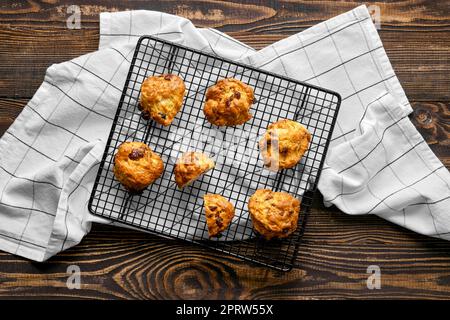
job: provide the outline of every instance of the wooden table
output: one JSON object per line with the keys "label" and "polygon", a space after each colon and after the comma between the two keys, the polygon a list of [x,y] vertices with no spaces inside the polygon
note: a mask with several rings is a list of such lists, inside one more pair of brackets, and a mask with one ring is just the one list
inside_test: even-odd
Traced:
{"label": "wooden table", "polygon": [[[318,198],[308,221],[295,268],[291,272],[283,273],[249,264],[240,260],[176,241],[163,240],[157,237],[117,228],[95,225],[81,244],[43,263],[35,263],[0,251],[0,297],[59,298],[87,298],[166,299],[189,298],[261,299],[270,298],[298,299],[333,298],[450,298],[450,243],[418,235],[373,216],[349,216],[335,209],[325,209]],[[39,86],[48,66],[96,50],[99,35],[98,16],[100,12],[133,9],[152,9],[176,14],[192,19],[197,26],[214,27],[256,48],[261,48],[358,5],[357,1],[279,1],[249,0],[244,4],[214,1],[161,1],[95,0],[61,1],[57,0],[27,1],[10,0],[0,3],[0,135],[6,130]],[[448,1],[429,1],[376,2],[381,8],[381,37],[394,68],[414,108],[411,118],[439,158],[450,168],[449,106],[450,102],[450,15]],[[81,289],[69,290],[66,285],[68,266],[74,264],[82,268]],[[66,28],[67,6],[78,4],[82,11],[80,30]],[[381,290],[369,290],[366,285],[368,265],[378,265],[381,269]]]}

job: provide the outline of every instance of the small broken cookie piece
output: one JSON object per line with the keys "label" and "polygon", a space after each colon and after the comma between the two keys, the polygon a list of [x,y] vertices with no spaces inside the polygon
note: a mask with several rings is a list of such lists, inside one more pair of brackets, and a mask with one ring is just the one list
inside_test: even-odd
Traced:
{"label": "small broken cookie piece", "polygon": [[259,142],[259,147],[265,166],[270,170],[275,171],[294,167],[300,160],[308,148],[311,139],[311,135],[307,129],[301,124],[295,121],[284,119],[269,125],[267,130],[262,138]]}
{"label": "small broken cookie piece", "polygon": [[143,118],[147,120],[151,118],[155,121],[165,126],[170,125],[174,119],[176,115],[181,109],[185,92],[185,85],[183,80],[179,76],[172,74],[164,74],[156,76],[152,76],[145,79],[141,86],[141,93],[140,97],[139,108],[142,112]]}
{"label": "small broken cookie piece", "polygon": [[206,99],[203,111],[207,119],[211,124],[219,126],[233,126],[242,124],[251,119],[250,108],[254,101],[254,93],[252,88],[246,84],[234,78],[221,79],[214,85],[209,88],[206,93]]}
{"label": "small broken cookie piece", "polygon": [[202,175],[213,168],[215,165],[214,161],[204,154],[200,152],[185,152],[177,161],[174,171],[175,180],[177,185],[180,189],[190,184],[197,179]]}
{"label": "small broken cookie piece", "polygon": [[220,195],[216,194],[205,194],[203,198],[204,198],[204,205],[205,213],[208,229],[209,237],[213,237],[217,236],[227,228],[230,224],[234,216],[235,212],[235,208],[227,199]]}
{"label": "small broken cookie piece", "polygon": [[300,201],[286,192],[276,192],[266,189],[257,190],[250,198],[248,205],[250,214],[253,224],[254,230],[268,240],[275,238],[285,238],[294,232],[297,228],[299,212],[300,212]]}
{"label": "small broken cookie piece", "polygon": [[124,142],[119,147],[117,152],[114,157],[114,174],[117,180],[130,192],[136,193],[141,191],[156,180],[162,175],[164,168],[163,160],[144,143],[140,142]]}

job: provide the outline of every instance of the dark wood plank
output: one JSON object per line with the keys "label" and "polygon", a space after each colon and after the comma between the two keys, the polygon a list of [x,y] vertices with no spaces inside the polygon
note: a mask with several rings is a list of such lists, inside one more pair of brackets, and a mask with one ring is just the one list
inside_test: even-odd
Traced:
{"label": "dark wood plank", "polygon": [[[336,2],[322,1],[287,0],[283,1],[257,0],[233,1],[199,0],[190,1],[184,0],[170,0],[155,2],[151,2],[143,0],[123,0],[119,1],[97,0],[80,0],[75,3],[69,0],[31,1],[6,0],[0,8],[1,23],[13,25],[27,23],[31,25],[48,25],[61,26],[65,25],[68,14],[67,7],[75,4],[80,7],[84,23],[90,28],[96,28],[99,13],[105,11],[111,12],[137,9],[156,10],[178,15],[185,17],[191,20],[197,25],[204,27],[217,27],[230,26],[238,24],[253,27],[260,25],[272,25],[275,30],[291,25],[303,27],[307,27],[359,6],[362,2],[349,0]],[[432,26],[448,30],[450,21],[448,5],[443,1],[430,1],[416,0],[397,2],[382,2],[374,0],[363,2],[368,5],[378,5],[381,11],[383,24],[387,26],[406,26],[413,27]]]}
{"label": "dark wood plank", "polygon": [[414,113],[410,116],[413,123],[425,139],[435,153],[447,167],[450,167],[450,103],[422,103],[413,103]]}
{"label": "dark wood plank", "polygon": [[[165,240],[139,232],[105,226],[95,225],[92,232],[78,245],[42,264],[34,263],[0,252],[1,279],[0,297],[75,297],[79,298],[176,299],[180,298],[195,299],[250,299],[367,298],[447,298],[450,293],[450,242],[420,236],[372,216],[348,216],[336,210],[322,209],[318,203],[309,218],[305,235],[301,244],[296,267],[290,272],[284,273],[247,263],[229,256],[178,241]],[[368,290],[366,286],[368,265],[377,265],[381,267],[382,290]],[[70,290],[66,287],[67,269],[71,264],[81,267],[81,290]]]}
{"label": "dark wood plank", "polygon": [[0,137],[4,133],[13,122],[15,118],[19,115],[21,111],[28,101],[28,99],[0,99]]}
{"label": "dark wood plank", "polygon": [[[51,64],[63,62],[95,50],[98,43],[98,31],[91,30],[71,31],[64,29],[56,29],[46,30],[9,27],[9,31],[0,30],[0,71],[3,75],[0,81],[0,97],[31,97],[42,81],[46,70]],[[389,31],[382,31],[381,36],[392,64],[409,98],[416,101],[450,101],[450,66],[448,62],[450,55],[450,32],[437,32],[431,31],[422,33]],[[273,42],[286,37],[286,35],[280,34],[267,36],[263,35],[256,37],[245,32],[236,31],[229,34],[256,48],[261,48]],[[52,37],[52,41],[48,41],[48,37]]]}
{"label": "dark wood plank", "polygon": [[[152,5],[142,1],[128,1],[118,2],[85,0],[79,3],[82,11],[82,30],[71,30],[66,28],[67,6],[73,4],[69,1],[55,1],[44,3],[10,1],[0,9],[1,24],[0,33],[0,72],[5,75],[0,81],[0,97],[30,97],[42,81],[46,68],[53,63],[59,63],[95,50],[98,43],[98,13],[105,10],[113,11],[139,8],[156,9],[171,13],[179,14],[192,19],[199,26],[214,26],[258,49],[302,30],[318,22],[355,7],[358,2],[351,1],[337,2],[332,5],[322,2],[308,2],[302,1],[292,2],[250,1],[244,4],[210,1],[167,1]],[[409,98],[416,101],[446,101],[450,99],[449,59],[450,55],[450,32],[448,10],[441,2],[424,1],[412,1],[399,4],[381,4],[382,29],[380,33],[392,63],[402,83]]]}
{"label": "dark wood plank", "polygon": [[412,122],[427,142],[432,150],[447,168],[450,168],[450,102],[412,102],[413,112],[410,116]]}

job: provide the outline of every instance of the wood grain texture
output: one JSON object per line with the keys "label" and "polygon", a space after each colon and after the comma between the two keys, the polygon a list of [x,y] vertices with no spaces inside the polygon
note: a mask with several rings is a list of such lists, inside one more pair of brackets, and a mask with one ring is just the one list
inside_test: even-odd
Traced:
{"label": "wood grain texture", "polygon": [[[444,1],[413,0],[409,1],[320,1],[289,0],[281,1],[259,0],[229,1],[203,0],[174,0],[156,1],[134,0],[111,1],[107,0],[78,0],[75,4],[80,7],[86,27],[97,29],[98,17],[99,13],[105,11],[111,12],[138,9],[157,10],[186,17],[200,27],[222,27],[234,24],[245,25],[244,27],[254,27],[258,25],[270,24],[278,27],[291,24],[297,27],[307,27],[344,12],[348,11],[361,4],[378,5],[382,13],[382,23],[387,26],[402,27],[415,27],[432,26],[447,30],[450,24],[450,18],[448,14],[448,4]],[[0,8],[0,14],[4,24],[23,24],[24,22],[35,25],[46,25],[51,24],[63,26],[66,22],[67,14],[67,7],[74,4],[71,0],[29,1],[5,0]]]}
{"label": "wood grain texture", "polygon": [[[291,272],[285,273],[245,263],[238,259],[178,241],[163,240],[154,236],[118,228],[96,225],[91,233],[77,246],[41,264],[34,263],[0,252],[0,297],[17,297],[129,299],[256,299],[375,298],[385,299],[398,298],[448,298],[450,291],[449,281],[450,277],[450,243],[417,235],[373,216],[351,217],[336,210],[322,209],[319,203],[310,216],[295,268]],[[368,290],[366,285],[367,275],[366,270],[369,265],[379,265],[382,272],[382,290]],[[68,278],[67,268],[71,265],[80,266],[82,286],[80,290],[70,290],[65,286]]]}
{"label": "wood grain texture", "polygon": [[450,103],[440,103],[412,103],[414,111],[412,118],[413,122],[425,138],[428,144],[432,145],[441,143],[444,146],[450,146]]}
{"label": "wood grain texture", "polygon": [[[196,25],[206,27],[215,27],[258,49],[302,30],[326,19],[349,10],[360,3],[356,1],[311,1],[247,1],[243,4],[226,1],[168,1],[158,2],[136,1],[104,1],[85,0],[77,2],[81,10],[81,30],[71,30],[66,27],[67,7],[73,4],[70,0],[60,1],[55,0],[50,3],[31,1],[7,1],[0,9],[0,72],[6,76],[0,80],[0,97],[30,97],[41,82],[46,68],[51,64],[65,61],[96,49],[98,42],[98,12],[137,9],[151,9],[181,15],[191,19]],[[449,59],[450,55],[450,21],[445,1],[405,1],[390,3],[372,2],[380,6],[382,27],[380,34],[395,70],[398,75],[409,98],[416,101],[450,101]]]}
{"label": "wood grain texture", "polygon": [[[182,298],[266,299],[369,298],[386,299],[397,298],[450,299],[450,242],[421,236],[373,216],[347,216],[335,208],[325,209],[318,198],[309,217],[295,268],[290,272],[284,273],[246,263],[238,259],[178,241],[165,240],[148,234],[95,224],[91,233],[77,246],[43,263],[35,263],[0,251],[0,298],[25,298],[176,299]],[[26,1],[8,0],[0,3],[0,135],[9,127],[41,83],[47,67],[95,50],[98,43],[98,12],[137,9],[159,10],[188,17],[198,26],[215,27],[256,48],[263,47],[358,5],[358,1],[275,1],[253,0],[238,2],[205,0],[199,1],[79,0],[82,16],[82,30],[66,29],[67,9],[74,1],[66,0]],[[450,11],[445,1],[366,1],[380,6],[382,22],[381,36],[387,52],[414,109],[411,119],[439,158],[450,169],[449,131],[450,75]],[[368,290],[366,286],[368,265],[379,265],[382,272],[382,290]],[[81,290],[69,290],[66,285],[69,265],[78,265],[81,269]]]}
{"label": "wood grain texture", "polygon": [[[68,30],[63,28],[41,29],[33,29],[13,27],[8,27],[0,33],[0,71],[3,75],[0,81],[0,97],[30,97],[36,91],[43,79],[46,70],[51,64],[63,62],[95,50],[98,43],[98,30]],[[389,31],[381,30],[381,37],[392,64],[400,80],[407,95],[411,100],[420,101],[450,101],[450,66],[449,62],[450,50],[450,32],[442,32],[430,31],[425,33]],[[285,37],[289,34],[263,34],[256,36],[250,31],[232,31],[230,35],[256,48],[262,48]]]}
{"label": "wood grain texture", "polygon": [[19,115],[21,111],[28,101],[28,99],[16,99],[0,98],[0,137],[4,133],[13,122],[15,118]]}

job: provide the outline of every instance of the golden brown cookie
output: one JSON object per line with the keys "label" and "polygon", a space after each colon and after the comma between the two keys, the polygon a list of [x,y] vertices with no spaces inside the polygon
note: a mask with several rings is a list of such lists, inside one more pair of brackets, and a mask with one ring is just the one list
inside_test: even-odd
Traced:
{"label": "golden brown cookie", "polygon": [[131,192],[138,192],[144,189],[160,177],[163,172],[164,166],[162,159],[148,147],[145,143],[139,142],[124,142],[119,147],[114,159],[114,174],[117,179],[125,188]]}
{"label": "golden brown cookie", "polygon": [[[295,166],[300,160],[306,151],[311,140],[311,135],[303,125],[294,121],[285,119],[276,122],[269,125],[267,130],[263,137],[259,142],[259,147],[265,166],[272,170],[291,168]],[[280,152],[273,152],[277,150]]]}
{"label": "golden brown cookie", "polygon": [[300,201],[289,194],[284,192],[276,192],[266,189],[259,189],[250,198],[248,205],[250,214],[253,224],[254,229],[265,238],[269,240],[273,238],[284,238],[288,236],[296,230],[297,226],[300,209]]}
{"label": "golden brown cookie", "polygon": [[227,199],[220,195],[216,194],[204,194],[204,205],[206,218],[208,229],[209,236],[213,237],[218,235],[228,227],[232,220],[234,216],[235,212],[235,208]]}
{"label": "golden brown cookie", "polygon": [[214,161],[204,154],[200,152],[186,152],[179,158],[175,166],[174,172],[176,184],[180,189],[190,184],[194,181],[198,179],[201,175],[212,169],[215,165]]}
{"label": "golden brown cookie", "polygon": [[162,125],[166,126],[170,125],[181,108],[185,91],[185,85],[183,81],[179,76],[172,74],[163,74],[158,76],[151,76],[144,80],[141,86],[140,107],[143,117],[147,119],[150,118]]}
{"label": "golden brown cookie", "polygon": [[254,96],[253,89],[249,86],[238,80],[233,78],[229,78],[220,80],[206,91],[206,101],[204,107],[204,112],[205,116],[210,123],[219,126],[233,126],[242,124],[251,119],[250,108],[254,100]]}

